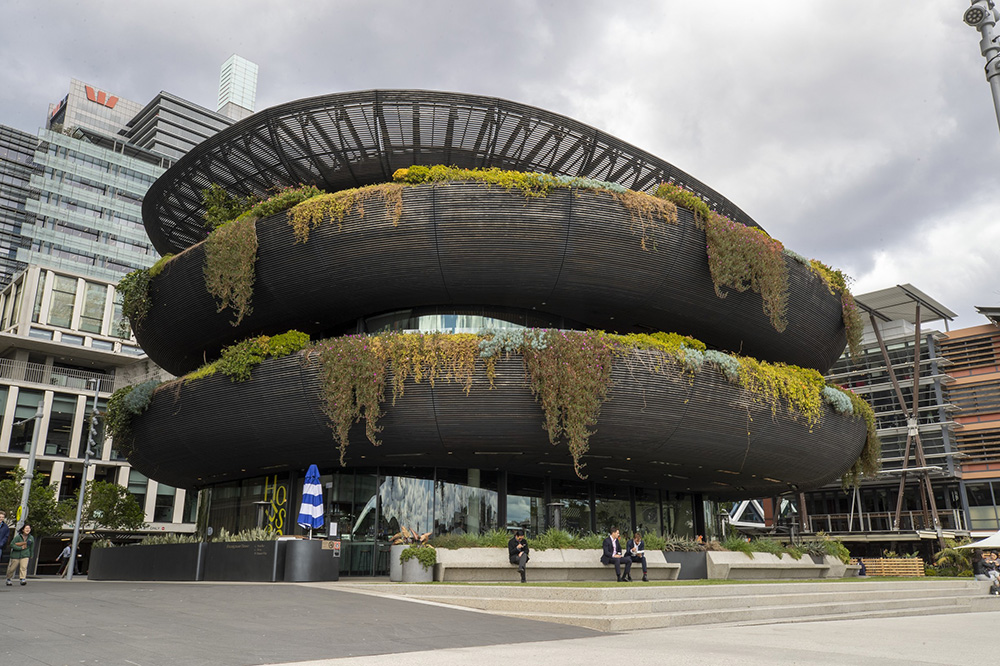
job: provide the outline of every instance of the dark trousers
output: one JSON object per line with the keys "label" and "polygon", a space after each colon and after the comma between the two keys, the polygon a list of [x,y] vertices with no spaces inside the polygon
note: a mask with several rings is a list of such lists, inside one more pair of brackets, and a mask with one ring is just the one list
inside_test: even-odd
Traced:
{"label": "dark trousers", "polygon": [[610,557],[612,558],[602,557],[602,561],[605,565],[609,564],[613,564],[615,568],[617,578],[622,578],[623,576],[621,568],[624,564],[624,576],[626,577],[630,576],[630,572],[632,561],[628,555],[624,555],[620,558]]}
{"label": "dark trousers", "polygon": [[510,555],[510,564],[517,564],[519,571],[524,571],[528,557],[527,553],[522,552],[517,555]]}
{"label": "dark trousers", "polygon": [[639,557],[633,556],[635,555],[630,555],[631,563],[641,563],[641,568],[644,575],[647,573],[647,564],[646,559],[644,555]]}

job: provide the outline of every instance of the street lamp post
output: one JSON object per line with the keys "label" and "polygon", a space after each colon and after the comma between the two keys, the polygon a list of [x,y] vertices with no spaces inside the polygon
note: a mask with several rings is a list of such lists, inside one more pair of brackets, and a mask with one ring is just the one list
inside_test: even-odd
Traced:
{"label": "street lamp post", "polygon": [[982,36],[980,43],[981,53],[986,60],[985,73],[987,80],[990,85],[999,127],[1000,125],[1000,45],[998,41],[1000,34],[997,30],[997,24],[1000,20],[1000,12],[995,8],[993,0],[973,0],[970,7],[964,12],[963,19],[966,24],[977,29]]}
{"label": "street lamp post", "polygon": [[14,425],[19,425],[34,420],[34,425],[26,471],[23,478],[22,499],[17,514],[15,532],[20,531],[27,519],[28,513],[28,503],[31,485],[33,480],[35,463],[43,413],[43,403],[39,400],[35,415]]}
{"label": "street lamp post", "polygon": [[98,435],[98,403],[100,388],[100,379],[92,379],[87,381],[95,383],[93,407],[89,421],[88,441],[86,445],[83,463],[83,470],[79,492],[72,540],[70,557],[67,568],[67,580],[72,581],[75,569],[83,506],[87,480],[87,474],[92,450],[97,454],[96,448],[99,444]]}

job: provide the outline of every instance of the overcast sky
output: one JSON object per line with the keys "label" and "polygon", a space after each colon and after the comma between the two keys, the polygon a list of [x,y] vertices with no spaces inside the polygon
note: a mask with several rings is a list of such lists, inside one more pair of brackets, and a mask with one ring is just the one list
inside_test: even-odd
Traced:
{"label": "overcast sky", "polygon": [[155,2],[0,0],[0,123],[35,133],[50,104],[66,94],[71,76],[143,105],[162,89],[214,109],[220,64],[235,52],[259,65],[257,110],[294,99],[333,92],[377,88],[421,88],[487,94],[549,109],[590,124],[666,159],[731,199],[790,249],[845,271],[854,278],[855,294],[910,282],[960,314],[951,329],[987,323],[973,306],[1000,306],[1000,219],[997,214],[1000,135],[978,45],[979,34],[961,21],[968,0],[812,0],[725,0],[591,1],[587,0],[459,1],[214,0]]}

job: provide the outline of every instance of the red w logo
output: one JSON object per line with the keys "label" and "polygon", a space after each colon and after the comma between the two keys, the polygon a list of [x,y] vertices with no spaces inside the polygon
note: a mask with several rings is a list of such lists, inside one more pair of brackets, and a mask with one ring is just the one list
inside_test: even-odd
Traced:
{"label": "red w logo", "polygon": [[87,85],[85,88],[88,100],[98,103],[105,106],[110,109],[113,109],[118,102],[119,98],[115,96],[109,96],[105,91],[97,91],[91,86]]}

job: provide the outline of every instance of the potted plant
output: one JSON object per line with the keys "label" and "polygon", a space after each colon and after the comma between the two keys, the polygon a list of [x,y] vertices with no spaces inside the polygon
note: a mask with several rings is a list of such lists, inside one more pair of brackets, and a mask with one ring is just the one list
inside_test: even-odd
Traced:
{"label": "potted plant", "polygon": [[429,545],[430,532],[422,534],[419,534],[413,530],[404,526],[400,526],[400,531],[390,537],[391,542],[390,553],[390,582],[400,582],[403,580],[402,575],[402,566],[401,553],[413,544],[420,544]]}
{"label": "potted plant", "polygon": [[418,536],[410,530],[412,542],[400,552],[399,559],[401,566],[401,582],[432,582],[434,578],[434,566],[437,561],[436,549],[428,541],[430,533]]}

